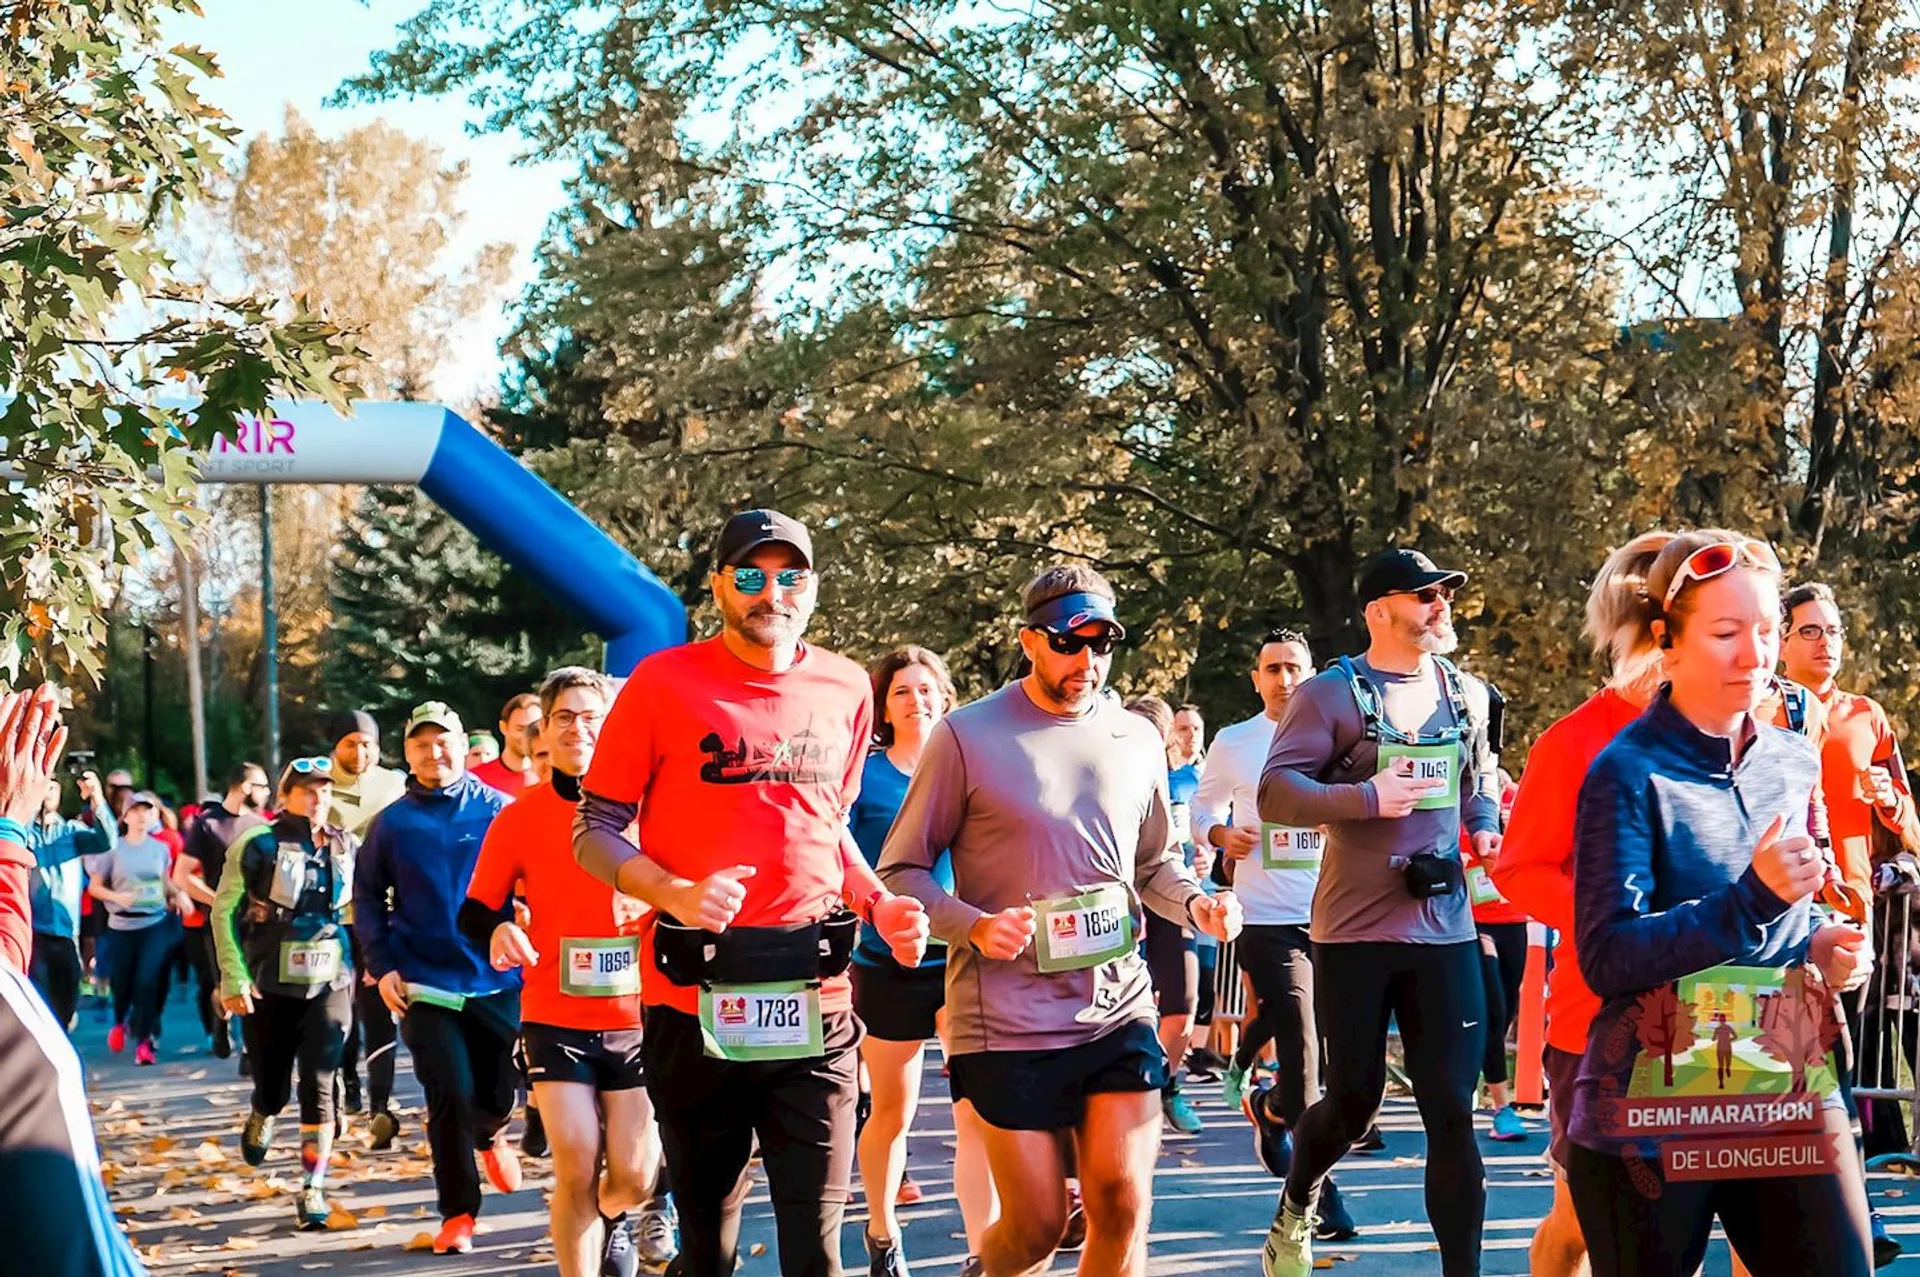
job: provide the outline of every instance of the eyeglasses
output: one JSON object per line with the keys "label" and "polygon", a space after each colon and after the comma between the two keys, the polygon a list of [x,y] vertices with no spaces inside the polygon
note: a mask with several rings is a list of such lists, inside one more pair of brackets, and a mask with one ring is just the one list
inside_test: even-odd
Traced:
{"label": "eyeglasses", "polygon": [[[770,574],[764,569],[753,567],[735,567],[730,570],[735,590],[747,595],[757,595],[765,591]],[[813,574],[809,568],[787,568],[775,571],[771,575],[774,582],[783,590],[793,590],[802,588],[810,582]]]}
{"label": "eyeglasses", "polygon": [[1803,640],[1810,642],[1817,642],[1824,638],[1838,640],[1844,636],[1843,626],[1835,625],[1822,625],[1810,623],[1795,628],[1793,633]]}
{"label": "eyeglasses", "polygon": [[1777,556],[1767,543],[1747,538],[1732,541],[1718,542],[1703,546],[1686,557],[1675,573],[1662,601],[1662,610],[1669,608],[1686,581],[1704,582],[1732,570],[1743,560],[1756,567],[1777,574],[1782,570]]}
{"label": "eyeglasses", "polygon": [[332,761],[329,757],[294,758],[288,765],[288,772],[301,775],[315,774],[323,776],[330,776],[333,768]]}
{"label": "eyeglasses", "polygon": [[1450,603],[1454,597],[1453,587],[1437,584],[1414,590],[1394,591],[1395,594],[1413,597],[1422,605],[1429,606],[1438,601],[1446,601]]}
{"label": "eyeglasses", "polygon": [[1043,630],[1049,646],[1054,652],[1068,656],[1077,655],[1084,650],[1091,649],[1095,655],[1104,656],[1111,654],[1117,642],[1112,630],[1108,629],[1098,634],[1089,635],[1072,632],[1061,634]]}

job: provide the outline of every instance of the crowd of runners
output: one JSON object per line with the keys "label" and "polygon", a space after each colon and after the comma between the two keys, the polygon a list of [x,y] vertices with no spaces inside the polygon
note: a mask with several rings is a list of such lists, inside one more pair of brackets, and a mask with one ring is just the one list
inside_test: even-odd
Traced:
{"label": "crowd of runners", "polygon": [[[803,640],[820,579],[808,530],[783,514],[755,509],[725,524],[711,577],[721,633],[649,656],[624,683],[569,666],[507,704],[485,740],[438,700],[410,712],[391,768],[374,718],[353,710],[275,777],[249,762],[182,822],[122,776],[70,775],[81,814],[63,817],[58,709],[47,690],[0,698],[0,1155],[14,1178],[43,1157],[19,1248],[37,1275],[137,1272],[102,1191],[67,1027],[83,988],[108,988],[112,1048],[151,1064],[170,969],[184,960],[215,1055],[238,1049],[253,1094],[235,1129],[247,1162],[264,1162],[289,1102],[298,1112],[297,1227],[326,1227],[332,1146],[357,1116],[374,1151],[395,1141],[394,1052],[404,1044],[424,1092],[442,1253],[470,1251],[486,1187],[513,1193],[526,1156],[551,1158],[551,1240],[564,1277],[732,1274],[753,1159],[770,1195],[783,1274],[839,1274],[841,1221],[860,1183],[870,1277],[908,1273],[897,1207],[919,1197],[905,1158],[930,1041],[939,1042],[953,1102],[953,1170],[971,1275],[1039,1273],[1067,1248],[1088,1277],[1143,1275],[1162,1128],[1200,1129],[1189,1088],[1214,1084],[1246,1117],[1260,1164],[1281,1183],[1261,1262],[1266,1277],[1307,1277],[1316,1242],[1356,1235],[1333,1174],[1349,1150],[1375,1145],[1394,1037],[1426,1137],[1425,1201],[1445,1277],[1480,1273],[1486,1194],[1477,1115],[1500,1141],[1548,1135],[1555,1201],[1531,1248],[1533,1273],[1690,1277],[1717,1220],[1749,1273],[1862,1275],[1899,1254],[1869,1207],[1860,1143],[1891,1119],[1851,1093],[1857,1062],[1895,996],[1872,960],[1888,897],[1919,880],[1920,823],[1888,717],[1872,699],[1837,688],[1846,625],[1830,588],[1786,582],[1769,546],[1728,531],[1645,534],[1596,566],[1586,632],[1610,674],[1593,696],[1533,742],[1517,785],[1501,769],[1504,698],[1453,661],[1452,597],[1467,579],[1408,549],[1384,551],[1358,579],[1367,649],[1317,654],[1308,634],[1278,628],[1249,651],[1252,714],[1207,738],[1197,706],[1115,698],[1106,681],[1131,617],[1110,583],[1084,564],[1047,567],[1016,602],[1024,677],[963,706],[940,655],[906,646],[866,669]],[[1509,1053],[1532,921],[1554,938],[1546,1023],[1547,1132],[1514,1109]]]}

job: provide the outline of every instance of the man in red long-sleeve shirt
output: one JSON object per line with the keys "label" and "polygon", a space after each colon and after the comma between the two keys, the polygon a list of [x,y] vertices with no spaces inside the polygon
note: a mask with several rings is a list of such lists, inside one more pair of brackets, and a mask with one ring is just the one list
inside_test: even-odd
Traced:
{"label": "man in red long-sleeve shirt", "polygon": [[145,1271],[132,1253],[107,1200],[83,1088],[79,1061],[66,1035],[26,977],[31,948],[30,879],[35,863],[27,842],[26,824],[35,818],[67,738],[52,686],[0,694],[0,1133],[0,1183],[7,1184],[12,1217],[8,1240],[9,1270],[49,1277],[143,1277]]}

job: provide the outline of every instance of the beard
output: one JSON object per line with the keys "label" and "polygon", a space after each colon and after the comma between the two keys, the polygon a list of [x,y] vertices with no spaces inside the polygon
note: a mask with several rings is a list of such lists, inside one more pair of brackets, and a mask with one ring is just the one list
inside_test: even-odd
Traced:
{"label": "beard", "polygon": [[1065,681],[1055,682],[1036,666],[1034,674],[1043,692],[1054,701],[1076,711],[1081,710],[1094,702],[1101,689],[1101,680],[1096,677],[1089,677],[1078,686],[1070,687]]}
{"label": "beard", "polygon": [[1424,625],[1416,622],[1404,622],[1401,627],[1401,634],[1404,639],[1423,653],[1438,655],[1450,654],[1458,647],[1458,641],[1450,619],[1443,618],[1436,622]]}
{"label": "beard", "polygon": [[807,610],[796,607],[778,609],[766,604],[756,604],[740,615],[727,618],[730,627],[757,646],[772,648],[797,645],[809,618]]}

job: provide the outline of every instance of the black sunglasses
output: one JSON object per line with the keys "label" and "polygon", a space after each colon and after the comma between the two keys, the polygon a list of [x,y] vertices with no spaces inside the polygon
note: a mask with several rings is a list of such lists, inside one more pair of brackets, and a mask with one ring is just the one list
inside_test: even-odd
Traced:
{"label": "black sunglasses", "polygon": [[1112,630],[1104,630],[1096,635],[1087,635],[1071,632],[1060,634],[1042,629],[1053,652],[1069,656],[1076,655],[1085,650],[1091,649],[1095,655],[1104,656],[1111,654],[1117,642]]}
{"label": "black sunglasses", "polygon": [[1454,589],[1449,586],[1437,584],[1415,590],[1404,590],[1394,592],[1398,594],[1413,597],[1422,605],[1430,606],[1437,601],[1443,600],[1451,602],[1454,597]]}

